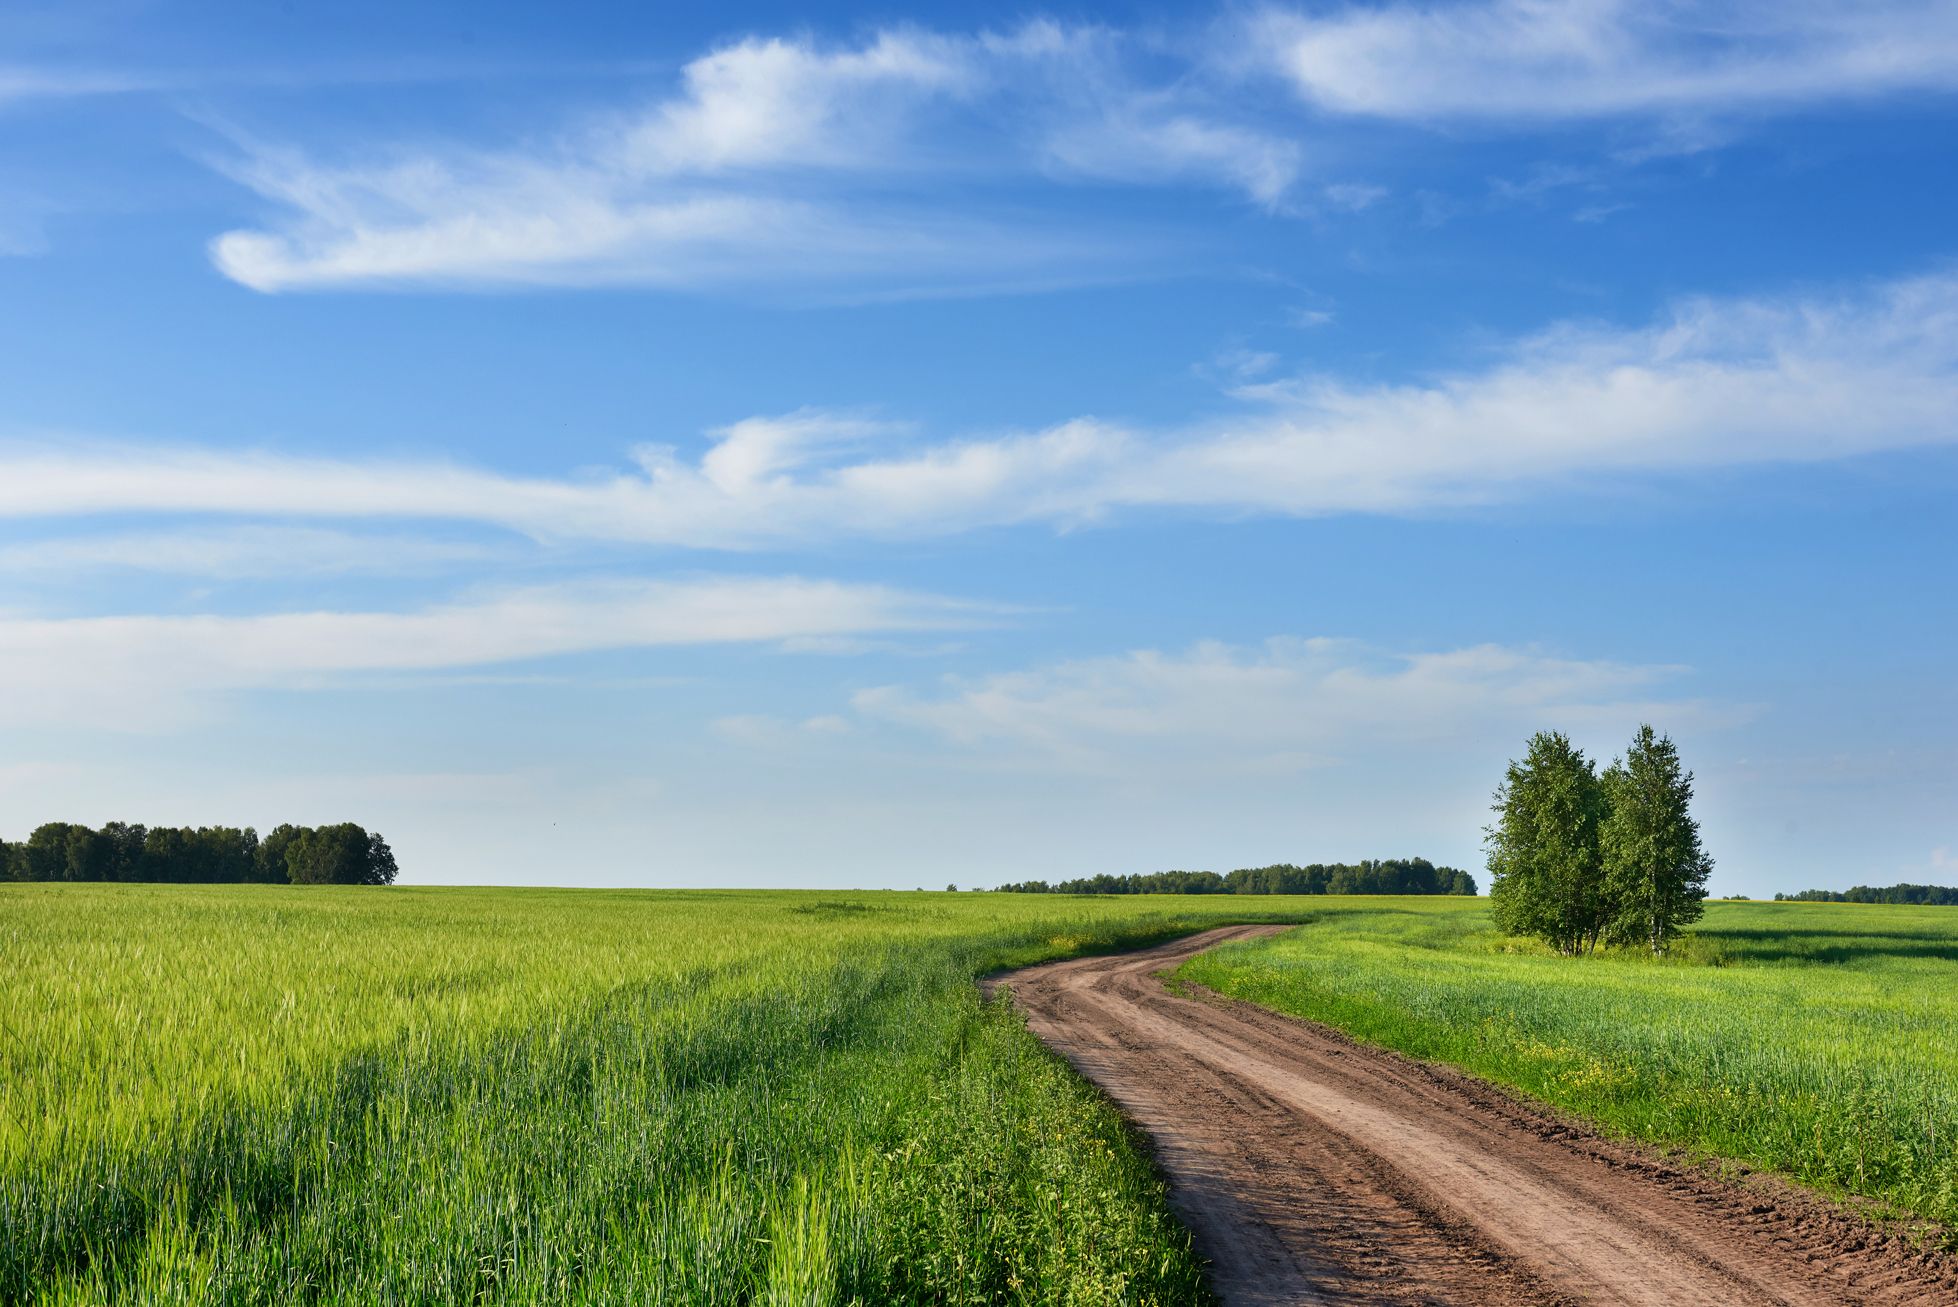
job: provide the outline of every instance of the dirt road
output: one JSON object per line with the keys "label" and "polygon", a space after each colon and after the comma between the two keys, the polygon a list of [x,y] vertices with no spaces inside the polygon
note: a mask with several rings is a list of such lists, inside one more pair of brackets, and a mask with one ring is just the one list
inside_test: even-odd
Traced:
{"label": "dirt road", "polygon": [[1353,1043],[1332,1030],[1227,1000],[1173,996],[1156,974],[1205,947],[1278,929],[1240,926],[1216,930],[1141,952],[1042,965],[988,982],[1009,987],[1035,1032],[1108,1093],[1150,1135],[1179,1211],[1213,1265],[1213,1285],[1226,1304],[1614,1304],[1745,1307],[1761,1304],[1958,1304],[1958,1269],[1950,1258],[1923,1255],[1791,1187],[1763,1179],[1725,1182],[1551,1118],[1472,1078]]}

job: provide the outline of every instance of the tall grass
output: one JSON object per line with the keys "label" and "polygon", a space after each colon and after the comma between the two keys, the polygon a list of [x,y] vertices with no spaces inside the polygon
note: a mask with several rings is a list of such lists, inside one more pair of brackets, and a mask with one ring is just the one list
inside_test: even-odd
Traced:
{"label": "tall grass", "polygon": [[1318,903],[1308,924],[1282,937],[1217,950],[1186,963],[1181,976],[1222,992],[1340,1027],[1365,1040],[1457,1065],[1639,1138],[1745,1161],[1834,1190],[1876,1199],[1958,1229],[1958,912],[1947,908],[1820,904],[1711,904],[1704,923],[1667,959],[1629,951],[1569,960],[1495,933],[1482,903],[1415,900]]}
{"label": "tall grass", "polygon": [[0,1301],[30,1303],[1191,1303],[1205,1300],[1197,1265],[1150,1169],[1114,1113],[1000,1007],[982,1007],[970,982],[979,972],[1045,957],[1124,946],[1218,922],[1293,913],[1297,903],[1035,899],[991,895],[724,893],[119,886],[3,886],[0,905]]}

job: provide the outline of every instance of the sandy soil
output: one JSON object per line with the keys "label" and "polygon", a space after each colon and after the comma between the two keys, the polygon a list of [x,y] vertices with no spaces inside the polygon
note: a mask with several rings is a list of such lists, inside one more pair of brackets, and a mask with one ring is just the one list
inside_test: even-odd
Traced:
{"label": "sandy soil", "polygon": [[1790,1185],[1757,1176],[1735,1181],[1597,1136],[1462,1074],[1356,1044],[1330,1029],[1210,995],[1182,997],[1167,992],[1158,974],[1205,947],[1278,928],[1240,927],[1211,931],[1146,951],[1043,965],[991,979],[986,988],[1008,987],[1036,1033],[1100,1086],[1150,1136],[1179,1213],[1212,1263],[1213,1286],[1226,1304],[1717,1304],[1734,1307],[1762,1304],[1958,1304],[1958,1259],[1927,1253]]}

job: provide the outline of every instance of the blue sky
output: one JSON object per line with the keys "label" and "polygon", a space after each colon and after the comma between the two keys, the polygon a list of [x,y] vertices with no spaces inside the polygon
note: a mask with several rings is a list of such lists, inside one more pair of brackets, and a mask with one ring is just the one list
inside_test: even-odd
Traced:
{"label": "blue sky", "polygon": [[1481,2],[1427,5],[794,6],[178,5],[9,5],[0,35],[0,834],[52,819],[194,824],[356,820],[387,833],[412,881],[903,886],[1416,854],[1474,868],[1490,789],[1531,730],[1555,726],[1606,758],[1646,719],[1674,735],[1697,774],[1716,893],[1958,879],[1958,565],[1958,4]]}

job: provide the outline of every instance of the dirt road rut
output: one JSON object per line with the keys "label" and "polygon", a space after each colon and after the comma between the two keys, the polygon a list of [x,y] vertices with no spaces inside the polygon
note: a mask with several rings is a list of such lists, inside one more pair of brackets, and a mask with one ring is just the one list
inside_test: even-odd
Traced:
{"label": "dirt road rut", "polygon": [[1226,1304],[1628,1304],[1647,1307],[1958,1303],[1958,1269],[1950,1258],[1925,1254],[1785,1185],[1770,1181],[1725,1182],[1551,1118],[1472,1078],[1355,1043],[1327,1028],[1214,997],[1179,997],[1157,975],[1197,951],[1279,928],[1238,927],[1212,931],[1141,952],[1042,965],[992,980],[988,988],[1008,987],[1036,1033],[1106,1091],[1151,1138],[1178,1210],[1212,1264],[1213,1285]]}

